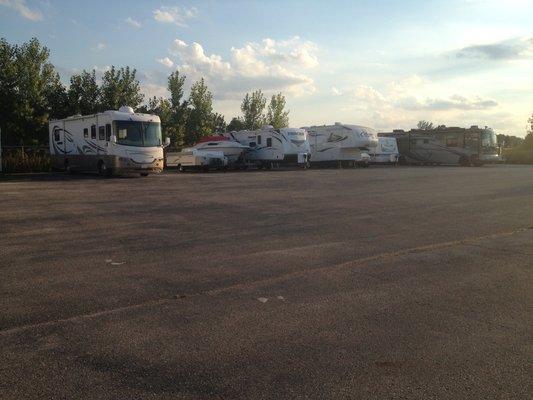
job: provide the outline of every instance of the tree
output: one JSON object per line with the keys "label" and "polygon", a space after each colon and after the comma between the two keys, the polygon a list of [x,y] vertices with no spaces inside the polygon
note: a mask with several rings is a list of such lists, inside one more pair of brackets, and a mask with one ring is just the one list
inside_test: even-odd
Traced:
{"label": "tree", "polygon": [[266,104],[266,100],[261,90],[256,90],[251,95],[247,93],[244,98],[241,105],[241,110],[243,113],[243,121],[246,129],[253,130],[258,128],[265,124],[265,120],[264,111]]}
{"label": "tree", "polygon": [[104,73],[100,90],[101,98],[101,106],[103,110],[111,109],[116,110],[123,106],[130,106],[135,109],[141,105],[144,97],[140,90],[140,83],[136,78],[136,69],[132,70],[128,67],[117,69],[113,66]]}
{"label": "tree", "polygon": [[213,132],[212,100],[212,94],[208,89],[203,78],[192,85],[189,98],[190,112],[187,123],[187,128],[185,140],[187,144],[192,144],[197,142],[200,138],[208,135]]}
{"label": "tree", "polygon": [[178,148],[183,146],[185,141],[185,134],[187,122],[189,115],[188,102],[183,99],[184,93],[185,76],[181,76],[178,70],[176,70],[168,77],[168,89],[170,93],[170,108],[171,114],[167,129],[167,134],[171,139],[171,146]]}
{"label": "tree", "polygon": [[94,70],[90,73],[84,70],[81,74],[75,74],[70,79],[70,86],[68,90],[68,98],[71,114],[78,114],[85,115],[97,113],[101,109],[100,104],[100,89],[98,86],[96,79],[96,71]]}
{"label": "tree", "polygon": [[4,39],[0,39],[0,128],[2,128],[3,142],[8,145],[28,144],[34,141],[46,142],[48,135],[47,123],[50,117],[64,117],[66,103],[65,90],[54,67],[49,61],[49,51],[46,47],[42,47],[38,39],[34,38],[21,45],[11,45]]}
{"label": "tree", "polygon": [[531,118],[528,119],[528,124],[530,125],[527,130],[527,134],[524,140],[523,146],[527,149],[533,149],[533,113],[531,117]]}
{"label": "tree", "polygon": [[268,107],[267,118],[267,123],[277,129],[288,127],[289,123],[289,116],[288,118],[289,110],[285,111],[286,102],[285,97],[281,93],[272,96],[270,103]]}
{"label": "tree", "polygon": [[224,116],[221,114],[215,112],[215,113],[212,114],[212,121],[213,131],[216,133],[223,133],[226,131],[227,127]]}
{"label": "tree", "polygon": [[518,147],[522,145],[524,141],[524,138],[517,137],[512,135],[498,134],[497,136],[497,140],[498,146],[506,147],[507,148],[511,148]]}
{"label": "tree", "polygon": [[238,117],[234,117],[227,126],[226,129],[228,132],[244,130],[245,129],[245,125],[242,119]]}
{"label": "tree", "polygon": [[422,120],[418,122],[417,127],[418,129],[423,130],[430,130],[434,129],[433,123],[428,121]]}

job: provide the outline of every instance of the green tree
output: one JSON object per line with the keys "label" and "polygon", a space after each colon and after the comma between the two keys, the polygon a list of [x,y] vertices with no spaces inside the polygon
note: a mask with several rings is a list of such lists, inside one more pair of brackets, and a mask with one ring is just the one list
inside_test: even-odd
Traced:
{"label": "green tree", "polygon": [[525,138],[524,140],[523,147],[527,149],[533,149],[533,114],[532,114],[531,118],[528,119],[528,123],[529,125],[527,129],[527,133]]}
{"label": "green tree", "polygon": [[234,117],[227,126],[226,128],[227,132],[238,131],[240,131],[246,129],[245,126],[245,125],[242,119],[238,117]]}
{"label": "green tree", "polygon": [[223,115],[216,112],[212,114],[212,121],[213,131],[216,133],[222,133],[226,132],[227,126],[225,119]]}
{"label": "green tree", "polygon": [[144,97],[140,89],[140,83],[136,77],[136,70],[128,67],[117,69],[113,66],[104,73],[100,90],[101,98],[101,106],[103,110],[111,109],[116,110],[123,106],[130,106],[135,109],[142,104]]}
{"label": "green tree", "polygon": [[285,96],[283,96],[281,92],[277,94],[272,96],[270,103],[268,107],[267,118],[267,123],[277,129],[283,128],[289,126],[289,111],[285,110],[286,102]]}
{"label": "green tree", "polygon": [[100,101],[100,89],[96,80],[96,71],[88,72],[84,70],[81,74],[75,74],[70,79],[70,86],[68,90],[68,99],[70,107],[70,114],[76,114],[87,115],[96,113],[101,110]]}
{"label": "green tree", "polygon": [[261,90],[255,90],[251,95],[247,93],[244,98],[241,105],[241,110],[243,114],[243,121],[246,129],[253,130],[258,128],[265,124],[265,120],[264,111],[266,104],[266,99],[264,95]]}
{"label": "green tree", "polygon": [[186,135],[185,140],[187,144],[192,144],[197,142],[202,137],[212,134],[213,130],[212,101],[212,94],[208,89],[203,78],[192,85],[189,98],[190,112],[188,119]]}
{"label": "green tree", "polygon": [[433,123],[428,121],[422,120],[417,123],[417,128],[420,130],[430,130],[434,129]]}
{"label": "green tree", "polygon": [[171,140],[171,146],[175,148],[179,148],[183,146],[185,142],[185,134],[189,113],[188,102],[183,99],[184,95],[184,86],[186,77],[181,75],[177,69],[168,77],[168,89],[170,93],[170,100],[171,114],[169,123],[167,129],[167,133]]}
{"label": "green tree", "polygon": [[11,45],[4,39],[0,39],[0,127],[2,128],[3,142],[8,145],[29,144],[35,141],[46,142],[48,137],[48,131],[47,124],[50,117],[64,117],[66,103],[65,90],[59,79],[59,76],[49,61],[49,50],[41,45],[38,39],[34,38],[21,45]]}

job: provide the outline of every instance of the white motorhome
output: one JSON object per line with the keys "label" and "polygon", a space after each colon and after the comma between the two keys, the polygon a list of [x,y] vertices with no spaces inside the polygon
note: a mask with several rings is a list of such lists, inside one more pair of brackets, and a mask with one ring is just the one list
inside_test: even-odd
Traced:
{"label": "white motorhome", "polygon": [[108,175],[112,173],[138,173],[145,176],[151,173],[157,173],[163,171],[163,147],[169,144],[168,139],[164,146],[162,139],[160,119],[157,115],[135,113],[131,107],[123,106],[117,111],[111,110],[96,114],[83,116],[78,115],[59,120],[53,120],[49,122],[49,145],[54,167],[71,171],[96,171],[103,175]]}
{"label": "white motorhome", "polygon": [[371,128],[355,125],[342,124],[337,122],[333,125],[314,126],[302,128],[308,131],[308,139],[311,150],[311,163],[316,163],[329,164],[343,166],[368,165],[370,158],[369,152],[371,147],[375,147],[378,142],[378,136],[376,131]]}
{"label": "white motorhome", "polygon": [[399,157],[399,153],[396,138],[390,137],[379,137],[377,146],[370,149],[371,163],[380,164],[392,164],[397,165]]}
{"label": "white motorhome", "polygon": [[310,147],[305,130],[296,128],[288,128],[274,129],[272,126],[268,125],[256,130],[251,131],[247,130],[225,133],[226,136],[235,140],[244,145],[250,147],[246,155],[247,160],[266,166],[273,164],[297,164],[306,167],[308,166],[310,155]]}

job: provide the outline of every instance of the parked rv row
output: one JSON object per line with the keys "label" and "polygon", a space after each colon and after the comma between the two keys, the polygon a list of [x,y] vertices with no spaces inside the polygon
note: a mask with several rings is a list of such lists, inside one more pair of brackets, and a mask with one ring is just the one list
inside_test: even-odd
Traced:
{"label": "parked rv row", "polygon": [[274,166],[289,165],[305,168],[324,165],[344,167],[367,166],[372,163],[381,164],[396,164],[399,160],[408,163],[464,164],[479,164],[490,161],[497,161],[498,155],[494,132],[489,129],[459,133],[455,132],[416,134],[411,132],[395,131],[389,134],[378,134],[376,130],[367,127],[337,123],[330,125],[275,129],[271,125],[255,130],[246,130],[202,138],[198,143],[179,152],[167,152],[165,161],[163,149],[170,144],[168,140],[163,144],[160,119],[157,115],[135,113],[131,107],[122,107],[117,111],[113,110],[86,116],[77,115],[66,119],[49,121],[50,151],[55,168],[71,171],[97,171],[103,175],[113,173],[139,173],[144,176],[162,171],[166,162],[167,167],[174,167],[181,171],[192,170],[270,168]]}
{"label": "parked rv row", "polygon": [[328,165],[346,167],[367,166],[371,163],[396,163],[399,156],[395,138],[378,138],[377,132],[370,128],[354,125],[335,123],[334,125],[314,126],[302,128],[289,128],[275,129],[271,126],[265,126],[256,130],[246,130],[202,138],[195,146],[176,153],[168,152],[165,160],[168,167],[177,167],[180,171],[198,169],[202,170],[230,168],[270,168],[281,165],[308,168],[314,165]]}

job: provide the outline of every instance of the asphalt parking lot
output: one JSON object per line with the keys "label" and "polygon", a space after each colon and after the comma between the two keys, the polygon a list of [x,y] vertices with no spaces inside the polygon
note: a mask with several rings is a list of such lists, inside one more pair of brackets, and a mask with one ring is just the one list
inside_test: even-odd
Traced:
{"label": "asphalt parking lot", "polygon": [[532,399],[533,255],[533,166],[487,166],[479,168],[421,167],[193,174],[166,173],[146,178],[103,179],[89,175],[71,176],[56,174],[0,178],[0,399],[361,399]]}

